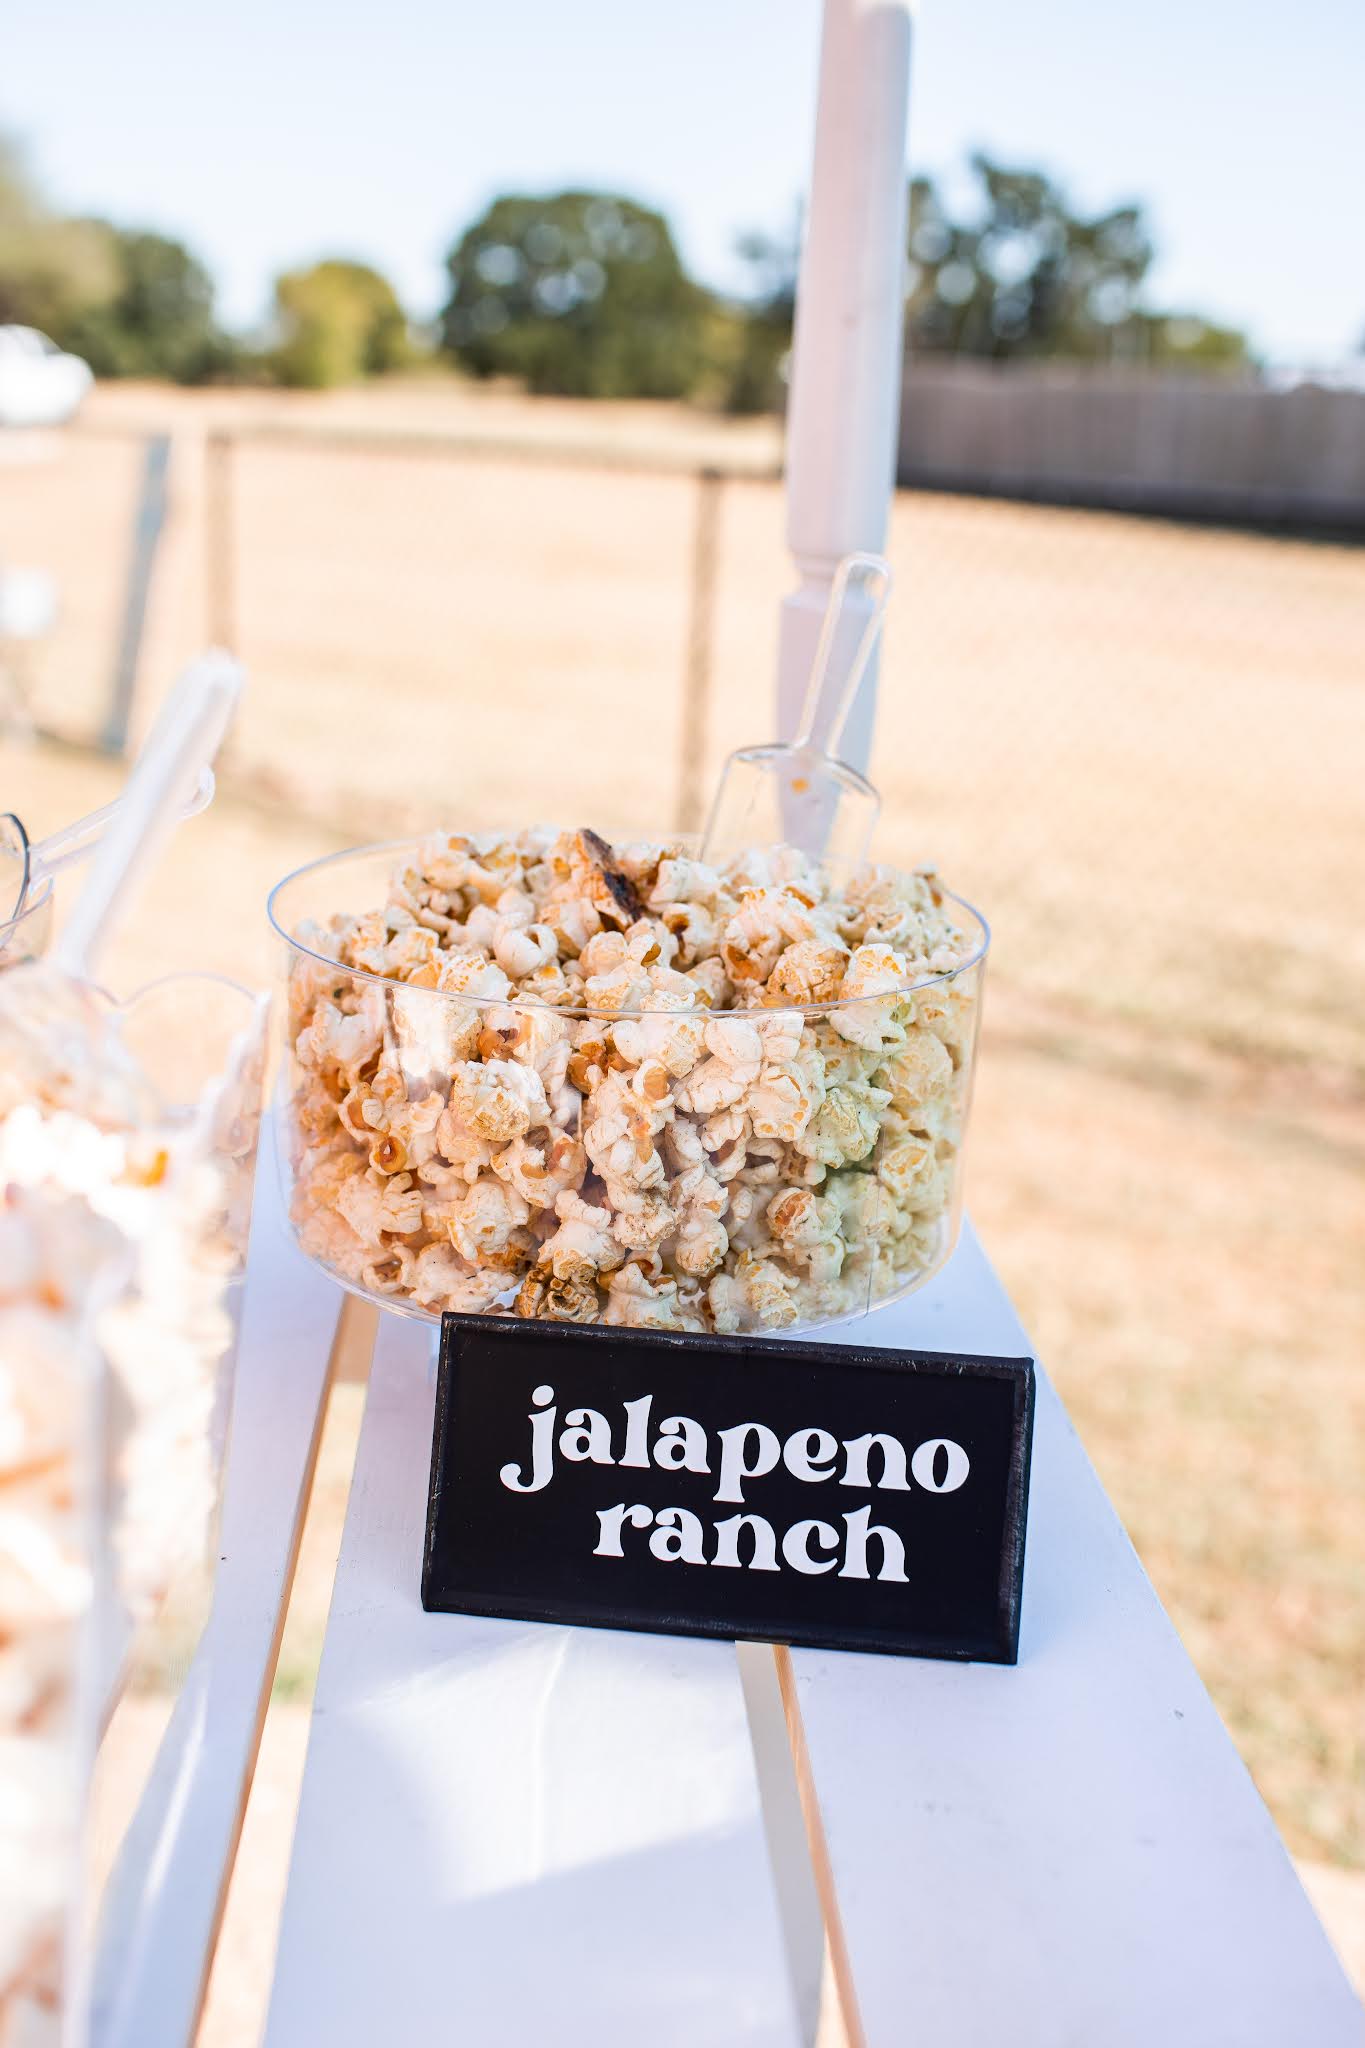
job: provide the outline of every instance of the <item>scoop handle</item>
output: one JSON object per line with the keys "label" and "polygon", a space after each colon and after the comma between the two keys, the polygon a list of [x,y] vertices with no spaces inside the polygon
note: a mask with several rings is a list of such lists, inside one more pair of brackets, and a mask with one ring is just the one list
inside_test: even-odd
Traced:
{"label": "scoop handle", "polygon": [[244,673],[228,655],[215,652],[200,658],[187,669],[172,690],[133,769],[119,809],[102,839],[97,857],[56,948],[57,965],[69,974],[88,978],[170,830],[219,748],[241,691]]}
{"label": "scoop handle", "polygon": [[[824,752],[834,759],[880,630],[892,586],[892,572],[886,558],[870,553],[852,553],[842,558],[833,579],[795,743],[796,748],[810,748],[817,726],[825,726]],[[852,660],[838,690],[838,696],[827,724],[822,719],[831,691],[831,670],[838,631],[854,576],[861,576],[872,593],[872,606]]]}
{"label": "scoop handle", "polygon": [[[94,849],[121,809],[124,799],[119,796],[98,809],[48,835],[31,846],[31,865],[35,874],[55,874],[87,857]],[[193,795],[180,813],[182,820],[187,820],[201,813],[212,802],[215,791],[215,780],[212,768],[205,768]]]}

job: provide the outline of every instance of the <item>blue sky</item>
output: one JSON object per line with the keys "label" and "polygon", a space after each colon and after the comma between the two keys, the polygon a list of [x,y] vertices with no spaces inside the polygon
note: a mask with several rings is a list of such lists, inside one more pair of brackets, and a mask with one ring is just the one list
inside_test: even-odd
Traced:
{"label": "blue sky", "polygon": [[[612,185],[665,207],[694,270],[720,286],[740,280],[732,249],[737,232],[788,222],[807,172],[819,21],[818,0],[577,0],[385,0],[219,0],[8,0],[0,78],[0,125],[20,135],[54,199],[184,235],[216,271],[225,316],[243,324],[261,314],[274,271],[321,254],[354,255],[383,267],[419,315],[440,304],[442,255],[454,232],[497,190]],[[1365,270],[1350,186],[1362,178],[1359,110],[1365,91],[1365,6],[1358,0],[1297,0],[1293,8],[1248,0],[922,0],[911,111],[911,168],[947,173],[973,144],[1052,169],[1091,208],[1136,195],[1149,202],[1161,254],[1149,297],[1245,325],[1277,361],[1336,362],[1365,333]]]}

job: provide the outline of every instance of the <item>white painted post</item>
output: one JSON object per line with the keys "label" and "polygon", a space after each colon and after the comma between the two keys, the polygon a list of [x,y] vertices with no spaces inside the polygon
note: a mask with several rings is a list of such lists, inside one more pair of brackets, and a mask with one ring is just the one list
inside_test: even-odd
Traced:
{"label": "white painted post", "polygon": [[[787,535],[800,583],[783,601],[779,642],[778,733],[789,740],[796,729],[833,573],[840,558],[851,551],[883,551],[893,482],[901,371],[905,266],[906,140],[911,18],[910,0],[825,0],[813,168],[798,286],[787,438]],[[875,708],[877,663],[873,660],[846,731],[842,754],[856,768],[867,767]],[[861,622],[855,610],[844,644],[851,657]]]}

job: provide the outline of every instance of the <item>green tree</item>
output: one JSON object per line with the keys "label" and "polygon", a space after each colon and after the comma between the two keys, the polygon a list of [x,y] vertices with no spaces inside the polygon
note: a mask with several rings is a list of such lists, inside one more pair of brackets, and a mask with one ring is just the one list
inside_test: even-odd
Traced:
{"label": "green tree", "polygon": [[33,183],[18,147],[0,135],[0,323],[34,326],[54,336],[81,312],[107,299],[116,287],[118,273],[106,231],[94,223],[59,219],[47,206]]}
{"label": "green tree", "polygon": [[1247,361],[1246,341],[1233,330],[1144,310],[1139,301],[1154,251],[1142,207],[1132,203],[1088,217],[1074,211],[1060,185],[1038,171],[1007,167],[978,152],[971,160],[978,198],[965,217],[954,217],[933,180],[921,176],[909,188],[907,331],[914,348],[1002,359],[1056,356],[1096,361],[1183,362],[1191,366],[1224,368]]}
{"label": "green tree", "polygon": [[952,219],[932,179],[916,178],[910,188],[909,225],[910,288],[908,319],[912,340],[919,348],[1002,358],[1036,355],[1109,356],[1115,335],[1132,316],[1153,251],[1140,208],[1126,205],[1087,220],[1073,212],[1061,188],[1042,173],[1006,167],[979,153],[970,162],[978,184],[978,205],[969,219]]}
{"label": "green tree", "polygon": [[441,319],[442,345],[476,377],[515,376],[534,392],[590,397],[676,397],[689,392],[705,369],[708,296],[687,277],[664,217],[621,196],[590,192],[566,192],[550,197],[504,195],[462,235],[447,257],[451,293]]}
{"label": "green tree", "polygon": [[1157,368],[1205,371],[1245,371],[1253,367],[1245,336],[1238,330],[1215,323],[1195,314],[1139,314],[1136,329],[1142,346],[1135,353]]}
{"label": "green tree", "polygon": [[276,373],[285,384],[309,388],[327,388],[402,367],[411,355],[406,317],[391,284],[375,270],[358,262],[330,259],[277,278],[274,304],[281,338],[272,358]]}
{"label": "green tree", "polygon": [[163,376],[191,382],[222,369],[231,360],[232,346],[213,323],[213,284],[206,270],[180,243],[156,233],[120,229],[103,220],[61,218],[50,209],[28,175],[20,153],[0,137],[0,321],[36,326],[60,345],[86,358],[98,375]]}
{"label": "green tree", "polygon": [[153,232],[119,229],[99,221],[83,224],[105,236],[114,279],[109,296],[80,309],[53,327],[53,338],[84,357],[99,376],[160,377],[193,384],[222,369],[231,350],[214,322],[214,285],[205,267],[178,241]]}
{"label": "green tree", "polygon": [[785,238],[749,232],[737,246],[753,277],[752,291],[733,312],[734,336],[725,364],[722,397],[726,410],[738,414],[782,411],[785,407],[787,366],[791,348],[799,255],[799,236],[795,230]]}

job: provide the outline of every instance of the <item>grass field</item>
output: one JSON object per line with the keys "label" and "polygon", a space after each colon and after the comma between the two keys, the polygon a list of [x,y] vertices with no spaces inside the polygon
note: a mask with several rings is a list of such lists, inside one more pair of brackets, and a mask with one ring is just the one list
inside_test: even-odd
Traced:
{"label": "grass field", "polygon": [[[889,544],[897,579],[876,756],[888,855],[933,855],[997,929],[968,1191],[977,1220],[1145,1562],[1293,1849],[1347,1866],[1365,1864],[1360,1747],[1365,1305],[1365,673],[1365,552],[1109,517],[903,494]],[[235,457],[233,612],[253,683],[221,805],[190,829],[125,945],[128,975],[181,960],[268,971],[259,901],[270,878],[327,847],[409,825],[556,818],[630,831],[673,819],[695,487],[685,479],[503,459],[324,450],[258,442]],[[30,680],[39,718],[71,736],[94,730],[106,690],[136,446],[90,436],[0,476],[0,556],[54,566],[64,578],[65,620]],[[393,426],[764,468],[777,452],[768,427],[732,429],[658,408],[582,408],[471,396],[456,385],[268,404],[290,424]],[[788,583],[778,488],[754,475],[725,489],[707,759],[768,731],[777,599]],[[124,392],[100,393],[93,424],[111,428],[166,418],[176,431],[173,510],[147,640],[149,701],[204,631],[202,432],[207,421],[261,417],[267,399]],[[77,751],[44,745],[0,753],[0,802],[31,809],[39,827],[104,794],[112,775]]]}

